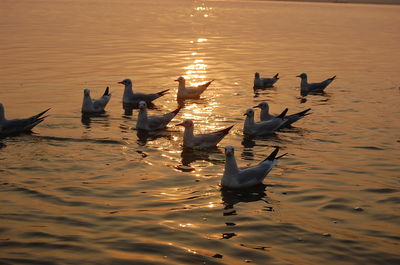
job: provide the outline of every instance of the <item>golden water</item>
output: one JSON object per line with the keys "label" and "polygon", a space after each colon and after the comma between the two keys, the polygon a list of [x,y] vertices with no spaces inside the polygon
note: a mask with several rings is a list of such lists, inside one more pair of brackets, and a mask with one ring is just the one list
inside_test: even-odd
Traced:
{"label": "golden water", "polygon": [[[400,262],[399,201],[399,144],[400,29],[399,6],[302,3],[254,1],[149,1],[145,0],[25,1],[0,1],[0,102],[4,104],[8,118],[29,116],[51,107],[50,117],[34,129],[34,134],[0,139],[0,264],[175,264],[320,264],[395,264]],[[189,117],[195,121],[196,132],[205,132],[235,124],[234,128],[217,149],[209,152],[182,152],[182,130],[173,126],[146,139],[139,139],[134,129],[137,112],[125,116],[122,106],[122,87],[116,83],[125,78],[133,78],[135,91],[154,92],[170,87],[171,93],[157,100],[151,114],[161,114],[176,108],[176,78],[182,74],[192,83],[216,79],[200,100],[188,101],[172,124]],[[234,145],[239,165],[252,165],[265,158],[277,144],[288,154],[265,180],[266,188],[248,193],[221,192],[219,185],[224,163],[224,145]],[[262,101],[269,102],[272,112],[278,113],[288,106],[290,114],[311,107],[313,113],[297,123],[294,129],[261,139],[244,139],[242,132],[243,112]],[[104,116],[81,120],[80,109],[84,88],[90,88],[93,95],[101,95],[106,86],[110,86],[112,97]],[[305,100],[300,97],[298,74],[307,72],[311,81],[320,81],[337,74],[337,79],[326,89],[326,95],[309,95]],[[253,75],[257,70],[263,76],[282,75],[275,88],[255,94],[252,88]]]}

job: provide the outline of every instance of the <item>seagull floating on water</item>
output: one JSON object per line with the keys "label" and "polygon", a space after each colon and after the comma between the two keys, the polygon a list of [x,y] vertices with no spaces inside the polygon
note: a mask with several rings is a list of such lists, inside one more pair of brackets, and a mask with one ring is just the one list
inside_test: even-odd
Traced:
{"label": "seagull floating on water", "polygon": [[179,77],[179,78],[175,80],[175,81],[179,82],[178,89],[177,98],[178,100],[191,99],[198,99],[200,96],[208,87],[214,80],[209,81],[201,85],[193,87],[186,87],[185,83],[186,81],[184,77]]}
{"label": "seagull floating on water", "polygon": [[183,145],[184,147],[195,148],[206,148],[215,147],[229,132],[233,125],[218,131],[213,132],[205,134],[200,134],[194,135],[194,124],[192,120],[188,119],[176,125],[178,126],[182,126],[186,129],[184,130]]}
{"label": "seagull floating on water", "polygon": [[307,75],[306,73],[302,73],[299,75],[295,77],[301,77],[300,89],[301,87],[301,95],[304,96],[308,94],[309,93],[319,93],[323,92],[326,87],[336,78],[336,75],[330,78],[318,83],[308,83],[307,80]]}
{"label": "seagull floating on water", "polygon": [[4,136],[15,135],[26,132],[30,132],[31,129],[43,121],[47,116],[42,117],[50,108],[36,115],[32,116],[28,118],[16,119],[7,120],[5,117],[5,111],[3,106],[0,102],[0,137]]}
{"label": "seagull floating on water", "polygon": [[139,108],[138,118],[137,122],[136,127],[139,130],[152,131],[160,130],[166,128],[167,124],[174,118],[181,109],[183,107],[179,107],[175,110],[161,116],[148,116],[147,113],[147,106],[146,102],[142,101],[140,101],[138,106]]}
{"label": "seagull floating on water", "polygon": [[[307,113],[312,109],[310,108],[309,108],[305,110],[294,114],[284,116],[284,120],[285,122],[281,125],[280,129],[282,128],[289,127],[295,122],[299,120],[305,116],[310,114],[311,113]],[[273,119],[277,117],[277,115],[270,114],[269,111],[269,106],[267,102],[262,102],[252,108],[259,108],[261,109],[260,116],[260,120],[263,121],[268,121]]]}
{"label": "seagull floating on water", "polygon": [[279,79],[278,75],[280,74],[278,73],[271,78],[260,78],[260,74],[257,72],[255,73],[254,84],[254,89],[260,89],[273,87],[273,86]]}
{"label": "seagull floating on water", "polygon": [[147,103],[147,104],[151,104],[152,101],[160,97],[165,95],[169,90],[169,89],[164,90],[157,93],[150,94],[140,93],[134,93],[133,90],[133,85],[131,80],[129,79],[124,79],[124,80],[117,83],[122,84],[125,86],[125,87],[123,95],[123,103],[126,104],[137,104],[141,101],[143,101]]}
{"label": "seagull floating on water", "polygon": [[252,109],[248,109],[245,113],[246,118],[244,122],[244,126],[243,130],[246,135],[255,136],[259,136],[271,134],[278,130],[285,122],[284,118],[288,110],[287,107],[281,114],[270,120],[266,121],[255,122],[254,119],[254,110]]}
{"label": "seagull floating on water", "polygon": [[277,163],[277,160],[286,155],[286,154],[276,157],[279,151],[279,147],[276,147],[274,151],[264,160],[257,165],[245,167],[238,167],[234,153],[234,148],[231,146],[227,146],[225,149],[225,155],[226,159],[225,164],[225,168],[221,182],[222,187],[238,189],[236,188],[246,188],[262,184],[263,180]]}
{"label": "seagull floating on water", "polygon": [[111,97],[111,95],[109,92],[109,87],[107,87],[102,97],[98,99],[92,99],[90,95],[90,90],[88,89],[84,89],[84,94],[82,108],[82,113],[86,114],[99,113],[103,113],[105,108],[109,101]]}

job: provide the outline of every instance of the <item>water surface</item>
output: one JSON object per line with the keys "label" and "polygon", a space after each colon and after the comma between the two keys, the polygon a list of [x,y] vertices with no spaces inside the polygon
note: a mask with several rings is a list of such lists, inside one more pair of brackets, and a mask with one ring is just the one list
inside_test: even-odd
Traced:
{"label": "water surface", "polygon": [[[0,102],[4,104],[8,118],[27,116],[51,107],[50,116],[30,134],[0,140],[0,233],[0,264],[246,264],[395,264],[400,262],[399,202],[400,58],[398,47],[400,40],[399,6],[245,1],[147,1],[143,0],[93,1],[7,1],[0,2],[0,56],[2,60]],[[200,100],[188,101],[173,123],[189,118],[195,121],[196,132],[205,132],[235,124],[234,128],[215,151],[182,152],[182,128],[171,126],[167,130],[145,137],[139,137],[134,129],[138,111],[126,116],[121,103],[123,88],[116,83],[125,78],[132,78],[137,91],[152,92],[170,88],[171,93],[156,101],[151,113],[160,114],[176,108],[176,77],[183,75],[192,83],[216,79]],[[221,191],[219,183],[224,163],[224,145],[234,145],[239,165],[252,165],[265,158],[276,145],[289,153],[265,180],[266,186],[246,192]],[[279,113],[287,106],[290,113],[312,107],[312,114],[297,123],[295,128],[260,139],[244,139],[242,132],[243,112],[262,101],[269,102],[272,112]],[[83,120],[80,111],[84,88],[90,88],[93,95],[100,95],[108,85],[113,95],[104,115]],[[301,99],[297,75],[305,71],[312,82],[338,75],[324,95],[311,95]],[[251,87],[255,71],[270,77],[279,71],[281,78],[273,89],[254,93]]]}

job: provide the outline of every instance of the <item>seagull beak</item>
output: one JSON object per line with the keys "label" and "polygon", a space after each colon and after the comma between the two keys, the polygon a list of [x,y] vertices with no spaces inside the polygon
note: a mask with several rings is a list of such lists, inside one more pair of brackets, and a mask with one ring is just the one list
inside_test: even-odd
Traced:
{"label": "seagull beak", "polygon": [[247,113],[244,113],[243,116],[247,116]]}
{"label": "seagull beak", "polygon": [[125,84],[123,83],[125,82],[122,81],[118,82],[118,84]]}
{"label": "seagull beak", "polygon": [[177,79],[173,81],[178,81],[179,83],[179,80]]}
{"label": "seagull beak", "polygon": [[180,124],[176,124],[175,126],[184,126],[183,123],[178,123]]}
{"label": "seagull beak", "polygon": [[298,77],[302,77],[299,75],[295,76]]}
{"label": "seagull beak", "polygon": [[254,106],[251,108],[260,108],[260,106],[258,105]]}

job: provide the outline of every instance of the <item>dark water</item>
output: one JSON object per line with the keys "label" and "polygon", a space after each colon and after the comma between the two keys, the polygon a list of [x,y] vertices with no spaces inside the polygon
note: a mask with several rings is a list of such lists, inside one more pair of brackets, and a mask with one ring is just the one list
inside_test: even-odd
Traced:
{"label": "dark water", "polygon": [[[0,264],[300,264],[400,264],[399,164],[400,124],[399,88],[400,84],[399,26],[399,6],[301,3],[279,3],[259,1],[126,1],[5,1],[0,2],[0,56],[2,61],[0,97],[9,118],[28,116],[51,106],[51,116],[34,130],[34,134],[0,140]],[[124,114],[121,101],[123,89],[116,82],[132,77],[137,91],[152,92],[171,87],[171,93],[156,101],[156,108],[150,113],[161,114],[176,108],[176,78],[183,74],[192,83],[216,79],[200,100],[190,101],[172,123],[188,118],[195,120],[196,131],[209,131],[235,124],[234,128],[217,149],[206,152],[182,152],[182,130],[173,126],[162,132],[139,138],[134,130],[137,112],[130,116]],[[224,163],[224,145],[234,145],[239,165],[252,165],[265,158],[276,144],[289,153],[264,181],[267,186],[244,192],[221,191],[219,183]],[[290,113],[312,107],[312,114],[297,123],[295,128],[261,139],[244,139],[242,135],[243,112],[262,101],[268,101],[274,114],[288,106]],[[104,116],[81,119],[80,109],[84,88],[90,88],[93,95],[100,95],[106,86],[110,86],[113,96]],[[325,95],[310,95],[303,101],[299,95],[299,81],[295,76],[306,71],[311,81],[320,81],[333,75],[339,76],[327,89]],[[274,89],[254,94],[252,88],[253,74],[257,71],[267,77],[279,72],[281,77]]]}

